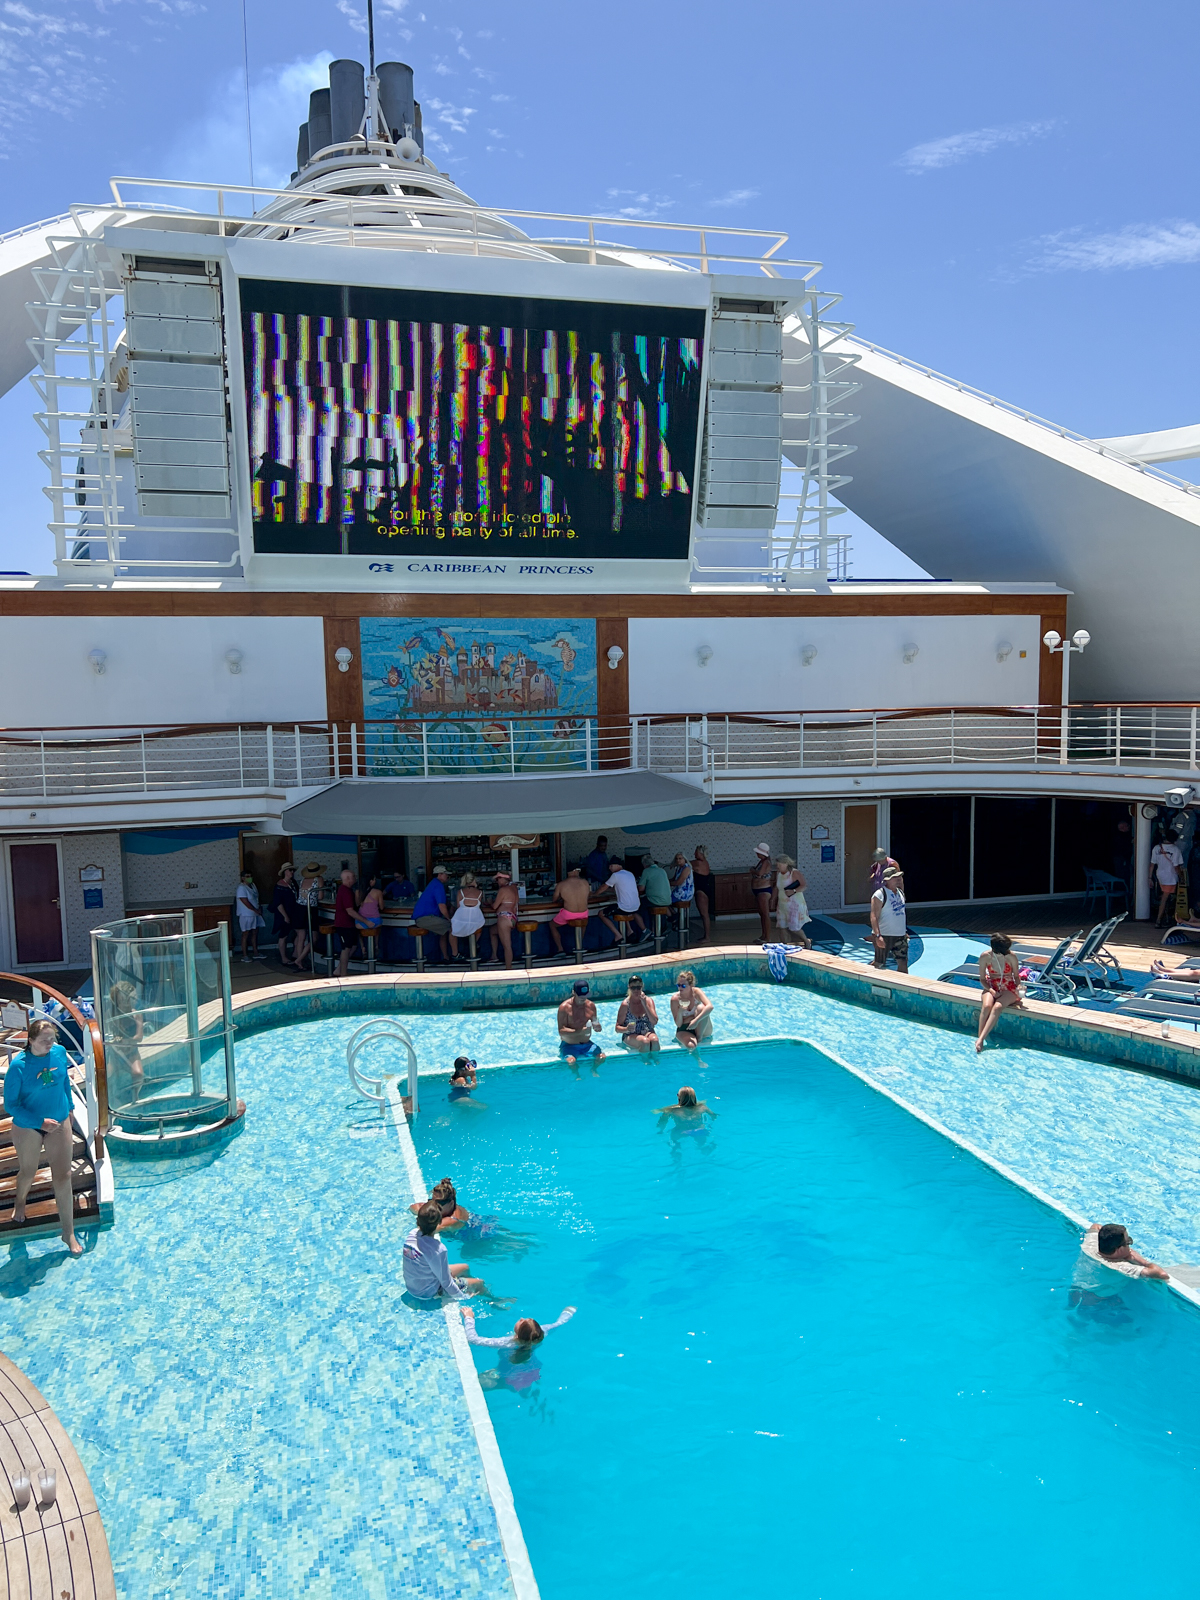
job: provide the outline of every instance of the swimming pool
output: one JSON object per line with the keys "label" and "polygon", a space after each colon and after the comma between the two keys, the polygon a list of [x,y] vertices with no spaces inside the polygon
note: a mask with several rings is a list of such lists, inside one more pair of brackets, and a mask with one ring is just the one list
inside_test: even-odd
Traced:
{"label": "swimming pool", "polygon": [[[362,1016],[338,1016],[245,1036],[238,1043],[239,1089],[249,1107],[243,1136],[193,1164],[124,1166],[118,1173],[116,1224],[75,1264],[51,1241],[7,1246],[0,1258],[6,1353],[30,1374],[71,1433],[98,1496],[123,1600],[295,1595],[387,1597],[403,1590],[513,1600],[497,1524],[445,1323],[404,1303],[396,1258],[410,1192],[396,1129],[348,1089],[344,1049]],[[976,1061],[969,1037],[788,985],[714,984],[719,1038],[803,1037],[840,1055],[1079,1212],[1121,1216],[1147,1251],[1168,1262],[1200,1259],[1200,1096],[1194,1088],[1103,1064],[1005,1044]],[[404,1016],[427,1068],[465,1049],[485,1063],[548,1063],[557,1053],[552,1008]],[[569,1174],[537,1248],[487,1268],[503,1291],[536,1299],[538,1314],[555,1315],[530,1275],[547,1266],[551,1302],[627,1184],[618,1165],[598,1216],[576,1199]],[[639,1129],[653,1072],[657,1105],[685,1079],[674,1048],[656,1066],[611,1064],[575,1084],[560,1064],[484,1075],[481,1098],[499,1114],[510,1078],[537,1103],[576,1105],[582,1127],[620,1073],[630,1073]],[[416,1131],[428,1180],[452,1170],[476,1209],[500,1210],[506,1178],[487,1176],[470,1150],[440,1150],[440,1085],[427,1077]],[[770,1303],[755,1295],[739,1312],[753,1328],[746,1360],[767,1393],[792,1376],[813,1329],[800,1342],[773,1324]],[[602,1322],[597,1289],[570,1290],[581,1313],[544,1346],[542,1393],[562,1382],[557,1363],[587,1351]],[[604,1461],[587,1457],[569,1468],[560,1498],[598,1516],[594,1485],[609,1481]],[[542,1536],[525,1487],[521,1437],[501,1440],[531,1539]],[[561,1571],[539,1545],[534,1564],[548,1600],[561,1593]],[[790,1194],[801,1168],[786,1150],[769,1176],[782,1197]],[[870,1306],[871,1282],[844,1289],[847,1316]],[[557,1439],[569,1389],[536,1426]],[[733,1158],[735,1129],[721,1116],[717,1166]],[[513,1193],[547,1162],[542,1144],[512,1181]],[[728,1516],[738,1517],[743,1485],[727,1474]],[[576,1229],[558,1261],[554,1230],[565,1216]],[[789,1230],[767,1236],[773,1259],[787,1257]],[[488,1397],[502,1435],[509,1390]],[[727,1072],[723,1044],[707,1072]],[[615,1001],[600,1004],[610,1038]],[[672,1462],[680,1452],[669,1433],[662,1444]],[[754,1588],[773,1576],[756,1567]]]}
{"label": "swimming pool", "polygon": [[[549,1321],[570,1301],[579,1314],[518,1367],[489,1349],[475,1352],[543,1598],[688,1594],[696,1600],[775,1588],[804,1597],[1058,1594],[1083,1583],[1098,1598],[1146,1592],[1145,1536],[1167,1541],[1190,1525],[1200,1458],[1200,1312],[1162,1287],[1111,1277],[1098,1304],[1069,1307],[1079,1235],[1064,1219],[808,1045],[781,1043],[706,1051],[706,1067],[672,1052],[649,1060],[618,1056],[576,1077],[561,1066],[512,1067],[485,1078],[479,1109],[427,1100],[415,1137],[427,1176],[454,1175],[465,1203],[537,1242],[526,1254],[505,1254],[501,1240],[465,1241],[457,1253],[518,1305],[478,1317],[481,1333],[507,1332],[518,1312]],[[685,1080],[720,1114],[707,1136],[659,1126],[650,1108],[668,1103]],[[1155,1564],[1155,1593],[1181,1597],[1195,1588],[1184,1563]],[[1127,1532],[1115,1540],[1102,1534],[1109,1509]]]}

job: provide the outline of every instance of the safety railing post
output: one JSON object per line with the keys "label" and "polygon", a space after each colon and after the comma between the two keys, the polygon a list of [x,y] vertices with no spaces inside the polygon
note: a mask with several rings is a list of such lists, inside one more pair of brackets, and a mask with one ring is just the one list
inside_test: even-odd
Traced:
{"label": "safety railing post", "polygon": [[950,763],[953,765],[956,761],[956,731],[955,710],[951,707],[950,714]]}
{"label": "safety railing post", "polygon": [[684,774],[690,776],[690,718],[685,716],[683,726]]}
{"label": "safety railing post", "polygon": [[1118,705],[1115,712],[1115,763],[1118,767],[1121,763],[1122,749],[1122,707]]}
{"label": "safety railing post", "polygon": [[339,728],[337,724],[332,724],[333,768],[333,775],[335,779],[340,778],[340,741]]}
{"label": "safety railing post", "polygon": [[422,720],[421,727],[423,775],[427,780],[429,776],[428,731],[428,726],[426,722]]}
{"label": "safety railing post", "polygon": [[1190,715],[1189,770],[1195,771],[1197,763],[1197,706],[1192,706]]}
{"label": "safety railing post", "polygon": [[510,772],[515,776],[516,768],[515,731],[514,724],[510,719],[508,724],[510,755]]}
{"label": "safety railing post", "polygon": [[143,793],[148,791],[148,783],[146,761],[145,734],[143,729],[139,731],[140,757],[142,788]]}
{"label": "safety railing post", "polygon": [[238,750],[239,774],[239,787],[245,789],[244,766],[244,753],[243,730],[240,724],[237,728]]}
{"label": "safety railing post", "polygon": [[803,770],[805,763],[805,716],[802,712],[800,719],[799,754],[799,769]]}
{"label": "safety railing post", "polygon": [[350,729],[351,745],[351,777],[359,777],[358,740],[358,733],[357,724],[352,724]]}
{"label": "safety railing post", "polygon": [[871,720],[872,724],[872,767],[878,767],[878,714],[873,711]]}
{"label": "safety railing post", "polygon": [[584,722],[585,748],[585,770],[589,773],[592,769],[592,721],[588,717]]}
{"label": "safety railing post", "polygon": [[294,729],[295,783],[297,787],[302,787],[302,744],[299,724],[295,724]]}
{"label": "safety railing post", "polygon": [[47,783],[44,734],[40,734],[39,739],[41,785],[43,798],[47,797]]}
{"label": "safety railing post", "polygon": [[273,788],[275,784],[273,738],[273,725],[266,725],[267,757],[267,779],[268,787]]}

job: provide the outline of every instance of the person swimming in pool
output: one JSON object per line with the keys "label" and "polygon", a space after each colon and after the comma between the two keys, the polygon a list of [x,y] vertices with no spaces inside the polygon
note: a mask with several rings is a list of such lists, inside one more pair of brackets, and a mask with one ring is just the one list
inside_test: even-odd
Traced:
{"label": "person swimming in pool", "polygon": [[679,1119],[678,1125],[682,1125],[698,1123],[702,1125],[705,1117],[715,1118],[719,1115],[704,1102],[698,1099],[695,1089],[690,1086],[683,1086],[678,1090],[677,1103],[664,1107],[654,1108],[656,1114],[660,1115],[660,1127],[666,1126],[668,1121],[673,1118]]}
{"label": "person swimming in pool", "polygon": [[497,1368],[480,1372],[479,1381],[484,1389],[507,1388],[516,1394],[528,1391],[535,1386],[541,1374],[540,1364],[532,1358],[536,1348],[544,1339],[546,1334],[562,1326],[572,1318],[576,1310],[574,1306],[566,1306],[556,1321],[543,1326],[530,1317],[518,1320],[511,1335],[496,1337],[480,1336],[475,1329],[473,1309],[465,1306],[463,1326],[468,1340],[472,1345],[497,1349],[502,1352]]}
{"label": "person swimming in pool", "polygon": [[557,1022],[560,1041],[560,1055],[573,1068],[579,1059],[590,1058],[596,1063],[604,1061],[605,1055],[592,1039],[592,1033],[602,1030],[595,1003],[588,998],[590,990],[587,982],[581,980],[574,983],[571,997],[561,1003],[558,1009]]}
{"label": "person swimming in pool", "polygon": [[463,1103],[485,1109],[484,1103],[472,1100],[472,1092],[477,1086],[477,1062],[472,1058],[461,1056],[456,1058],[450,1082],[449,1099],[452,1103]]}

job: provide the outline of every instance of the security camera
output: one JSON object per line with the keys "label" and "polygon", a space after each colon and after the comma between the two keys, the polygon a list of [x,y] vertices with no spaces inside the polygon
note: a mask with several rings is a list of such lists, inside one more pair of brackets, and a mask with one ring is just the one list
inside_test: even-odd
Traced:
{"label": "security camera", "polygon": [[1193,799],[1196,792],[1194,787],[1189,785],[1183,785],[1167,790],[1163,800],[1168,808],[1181,809],[1187,807]]}

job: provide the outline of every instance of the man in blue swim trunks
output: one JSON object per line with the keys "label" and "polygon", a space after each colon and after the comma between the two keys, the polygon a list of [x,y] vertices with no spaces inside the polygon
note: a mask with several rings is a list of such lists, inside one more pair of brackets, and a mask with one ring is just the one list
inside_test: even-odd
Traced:
{"label": "man in blue swim trunks", "polygon": [[558,1009],[557,1020],[560,1039],[560,1055],[573,1067],[578,1059],[589,1057],[598,1063],[605,1059],[605,1053],[592,1041],[591,1034],[602,1030],[595,1004],[589,998],[589,984],[585,981],[577,981],[573,986],[572,996],[561,1003]]}

